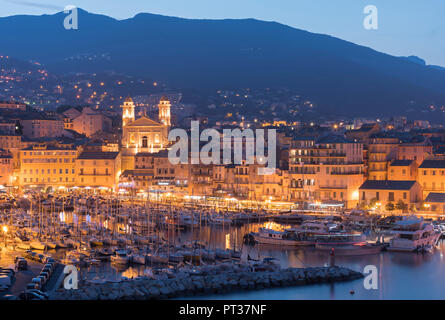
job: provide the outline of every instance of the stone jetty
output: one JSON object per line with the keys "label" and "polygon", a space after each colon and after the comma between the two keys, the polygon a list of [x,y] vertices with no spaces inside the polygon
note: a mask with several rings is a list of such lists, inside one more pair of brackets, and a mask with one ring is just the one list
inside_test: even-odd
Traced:
{"label": "stone jetty", "polygon": [[255,290],[267,288],[285,287],[353,280],[363,277],[361,273],[342,267],[335,266],[329,267],[293,268],[281,269],[274,265],[260,264],[255,266],[249,265],[228,263],[213,266],[191,267],[182,268],[177,272],[166,271],[151,278],[147,277],[140,277],[133,279],[125,279],[120,282],[92,283],[79,283],[78,290],[66,290],[61,288],[54,292],[51,299],[60,300],[110,300],[123,299],[127,300],[144,299],[166,299],[197,295],[205,295],[227,293],[245,290]]}

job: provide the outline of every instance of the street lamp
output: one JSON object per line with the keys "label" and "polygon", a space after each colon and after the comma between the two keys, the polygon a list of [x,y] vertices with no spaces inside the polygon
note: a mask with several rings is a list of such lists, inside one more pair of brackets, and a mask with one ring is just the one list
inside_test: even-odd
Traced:
{"label": "street lamp", "polygon": [[6,248],[6,236],[8,231],[8,227],[6,225],[2,227],[2,230],[4,234],[4,244]]}

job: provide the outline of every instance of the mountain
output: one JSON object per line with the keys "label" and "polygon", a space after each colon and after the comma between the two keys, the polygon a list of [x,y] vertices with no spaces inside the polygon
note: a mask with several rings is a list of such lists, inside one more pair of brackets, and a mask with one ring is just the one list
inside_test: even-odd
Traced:
{"label": "mountain", "polygon": [[53,15],[31,16],[15,16],[0,18],[0,27],[2,31],[1,52],[25,60],[32,59],[42,62],[49,71],[57,73],[80,72],[101,72],[112,71],[135,76],[146,76],[168,82],[176,87],[204,90],[247,88],[289,87],[312,99],[323,112],[348,115],[389,115],[420,111],[430,105],[445,106],[445,70],[429,67],[405,57],[395,57],[327,35],[315,34],[273,22],[266,22],[253,19],[231,20],[194,20],[141,13],[130,19],[120,20],[79,10],[79,30],[65,30],[62,23],[66,16],[63,12]]}

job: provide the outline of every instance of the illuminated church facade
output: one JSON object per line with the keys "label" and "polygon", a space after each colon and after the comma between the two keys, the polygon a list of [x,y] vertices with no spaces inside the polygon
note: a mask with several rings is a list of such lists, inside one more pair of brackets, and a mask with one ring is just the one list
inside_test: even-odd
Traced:
{"label": "illuminated church facade", "polygon": [[127,98],[121,106],[122,110],[122,170],[134,169],[134,156],[139,153],[155,153],[167,148],[168,144],[168,134],[171,123],[171,118],[170,109],[171,105],[168,99],[164,95],[161,99],[158,106],[159,110],[158,122],[151,119],[145,116],[135,119],[135,105],[131,97]]}

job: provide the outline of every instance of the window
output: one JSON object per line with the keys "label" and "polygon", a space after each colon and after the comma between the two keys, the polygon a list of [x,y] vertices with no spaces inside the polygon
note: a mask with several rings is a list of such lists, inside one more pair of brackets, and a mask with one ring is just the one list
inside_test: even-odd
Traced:
{"label": "window", "polygon": [[147,136],[144,136],[142,139],[142,148],[147,148],[148,146],[148,140]]}
{"label": "window", "polygon": [[388,199],[388,201],[394,201],[394,192],[389,192]]}

